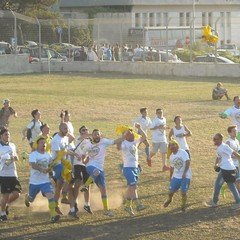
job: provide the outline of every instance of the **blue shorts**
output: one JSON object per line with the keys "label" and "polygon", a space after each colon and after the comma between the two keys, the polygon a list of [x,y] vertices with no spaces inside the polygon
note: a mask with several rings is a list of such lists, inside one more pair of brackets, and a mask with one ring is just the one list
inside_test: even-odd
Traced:
{"label": "blue shorts", "polygon": [[[87,172],[94,180],[94,181],[97,185],[105,188],[105,176],[104,172],[100,170],[94,166],[90,166],[92,165],[86,167]],[[101,172],[100,173],[97,177],[93,174],[97,171]]]}
{"label": "blue shorts", "polygon": [[176,192],[181,186],[181,191],[182,193],[186,193],[188,191],[190,184],[190,179],[186,178],[182,179],[180,179],[173,177],[171,180],[169,190],[173,192]]}
{"label": "blue shorts", "polygon": [[133,186],[137,184],[138,181],[139,171],[138,167],[124,167],[123,170],[123,174],[125,177],[127,181],[127,185]]}
{"label": "blue shorts", "polygon": [[239,167],[236,167],[236,182],[240,182],[240,176]]}
{"label": "blue shorts", "polygon": [[45,196],[45,193],[54,193],[54,191],[51,183],[49,182],[50,183],[45,183],[36,185],[32,184],[29,185],[29,201],[32,202],[33,202],[37,194],[41,191],[42,195]]}
{"label": "blue shorts", "polygon": [[54,166],[53,171],[54,171],[53,176],[54,180],[59,180],[63,182],[64,182],[64,178],[63,180],[61,173],[62,175],[63,168],[63,164],[58,164]]}

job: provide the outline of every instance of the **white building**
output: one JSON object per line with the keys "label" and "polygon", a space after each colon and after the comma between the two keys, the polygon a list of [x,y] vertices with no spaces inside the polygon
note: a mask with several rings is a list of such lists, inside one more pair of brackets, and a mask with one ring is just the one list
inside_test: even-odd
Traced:
{"label": "white building", "polygon": [[[58,6],[60,11],[65,18],[85,19],[90,17],[95,19],[94,24],[94,31],[97,37],[109,39],[112,41],[119,38],[119,31],[121,31],[121,40],[124,41],[128,34],[128,29],[136,27],[149,27],[166,26],[167,23],[170,26],[200,26],[209,25],[218,31],[220,41],[219,44],[228,43],[234,43],[240,46],[239,32],[240,28],[240,0],[147,0],[59,0]],[[118,22],[121,26],[116,27],[115,22]]]}

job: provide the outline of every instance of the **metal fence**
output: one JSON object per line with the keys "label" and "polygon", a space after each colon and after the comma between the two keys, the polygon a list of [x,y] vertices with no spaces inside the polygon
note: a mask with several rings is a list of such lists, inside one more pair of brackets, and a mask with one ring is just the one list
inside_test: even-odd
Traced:
{"label": "metal fence", "polygon": [[[136,20],[133,21],[131,13],[119,14],[115,17],[111,15],[100,18],[92,19],[70,19],[55,20],[51,19],[47,20],[32,18],[10,11],[0,11],[0,41],[5,41],[11,43],[15,48],[19,45],[24,45],[26,41],[33,41],[42,44],[62,43],[64,42],[76,45],[83,45],[87,46],[93,44],[99,45],[106,44],[115,45],[117,42],[119,46],[126,46],[134,48],[138,45],[145,47],[154,48],[158,50],[164,50],[167,52],[176,48],[187,46],[191,48],[196,41],[201,41],[203,19],[199,17],[189,18],[187,22],[183,22],[185,26],[180,26],[181,19],[177,19],[166,16],[162,19],[161,26],[148,26],[144,24],[140,27],[136,27]],[[225,43],[229,43],[233,42],[240,46],[240,41],[238,35],[238,31],[240,28],[240,18],[236,17],[229,19],[221,15],[211,19],[211,26],[218,32],[219,38],[219,45]],[[151,18],[146,21],[151,24]]]}

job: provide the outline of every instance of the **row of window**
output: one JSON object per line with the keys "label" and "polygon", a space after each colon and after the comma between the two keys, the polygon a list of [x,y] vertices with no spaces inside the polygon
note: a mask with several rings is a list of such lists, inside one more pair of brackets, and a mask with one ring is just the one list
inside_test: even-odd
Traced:
{"label": "row of window", "polygon": [[[151,26],[149,27],[162,26],[166,26],[169,15],[168,13],[161,13],[157,12],[159,13],[135,13],[135,27],[144,27]],[[193,18],[193,13],[191,12],[183,12],[179,13],[179,26],[190,26],[191,22]],[[216,17],[214,20],[213,13],[211,12],[202,12],[201,21],[202,19],[202,26],[211,25],[209,26],[214,26],[214,24],[216,20]],[[227,27],[231,25],[231,13],[229,12],[225,13],[221,11],[220,16],[222,20],[221,22],[222,26],[226,23]]]}

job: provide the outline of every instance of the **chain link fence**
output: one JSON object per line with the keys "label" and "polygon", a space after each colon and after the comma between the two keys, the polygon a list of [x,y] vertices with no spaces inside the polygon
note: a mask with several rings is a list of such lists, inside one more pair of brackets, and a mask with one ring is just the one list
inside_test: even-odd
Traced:
{"label": "chain link fence", "polygon": [[[150,15],[149,19],[142,19],[139,25],[139,19],[133,18],[132,13],[119,13],[115,16],[106,14],[102,18],[90,19],[76,19],[44,20],[35,18],[31,18],[12,11],[0,11],[0,41],[8,42],[15,48],[20,45],[26,45],[29,40],[37,43],[50,45],[54,43],[56,44],[69,43],[78,46],[83,46],[88,47],[94,45],[101,46],[104,44],[113,46],[117,44],[122,50],[129,49],[133,52],[133,49],[140,48],[140,46],[148,51],[154,49],[159,51],[163,50],[167,53],[177,48],[187,47],[191,48],[195,42],[201,42],[202,38],[202,26],[210,24],[213,29],[218,33],[219,39],[218,45],[228,43],[236,42],[237,45],[240,45],[238,34],[240,23],[240,18],[236,17],[230,18],[228,14],[225,15],[213,16],[208,15],[207,21],[202,17],[204,16],[192,18],[190,14],[186,19],[168,17],[167,14],[162,17],[161,24],[153,24],[157,22]],[[128,52],[128,56],[132,54]]]}

